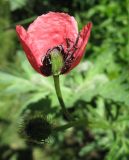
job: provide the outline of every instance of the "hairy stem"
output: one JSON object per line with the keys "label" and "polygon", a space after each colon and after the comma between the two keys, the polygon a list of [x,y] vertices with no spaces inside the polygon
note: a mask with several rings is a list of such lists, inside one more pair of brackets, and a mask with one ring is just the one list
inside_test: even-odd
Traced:
{"label": "hairy stem", "polygon": [[83,118],[85,119],[81,119],[77,121],[78,120],[70,122],[67,124],[57,127],[56,126],[53,130],[53,133],[60,132],[58,131],[63,131],[72,127],[74,127],[83,126],[88,124],[87,119],[88,118]]}
{"label": "hairy stem", "polygon": [[65,106],[65,103],[64,103],[61,91],[60,86],[59,75],[55,75],[53,76],[54,80],[54,83],[56,92],[60,105],[62,109],[62,111],[65,117],[69,120],[71,120],[72,119],[70,114],[67,110]]}

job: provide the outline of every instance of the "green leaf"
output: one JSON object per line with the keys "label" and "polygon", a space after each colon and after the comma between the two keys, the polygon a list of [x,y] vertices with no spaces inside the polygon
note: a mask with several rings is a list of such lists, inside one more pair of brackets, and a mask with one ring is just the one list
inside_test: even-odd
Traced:
{"label": "green leaf", "polygon": [[23,1],[19,0],[12,0],[14,1],[10,0],[9,0],[11,7],[11,11],[13,11],[17,9],[22,8],[24,5],[25,7],[25,5],[27,1],[28,0],[21,0]]}

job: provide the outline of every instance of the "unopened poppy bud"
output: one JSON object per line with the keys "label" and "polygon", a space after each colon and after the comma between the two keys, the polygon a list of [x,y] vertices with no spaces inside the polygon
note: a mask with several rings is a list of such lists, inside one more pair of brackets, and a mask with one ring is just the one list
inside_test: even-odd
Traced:
{"label": "unopened poppy bud", "polygon": [[24,117],[21,123],[21,126],[19,132],[22,137],[26,139],[26,141],[30,142],[41,143],[45,142],[49,136],[50,136],[52,132],[52,127],[53,129],[52,125],[47,118],[48,117],[44,117],[41,113],[36,113],[38,112],[34,113],[34,115],[29,115],[26,117]]}
{"label": "unopened poppy bud", "polygon": [[61,53],[58,49],[53,49],[50,53],[51,57],[52,69],[52,74],[55,75],[59,75],[64,64],[63,59],[63,57]]}

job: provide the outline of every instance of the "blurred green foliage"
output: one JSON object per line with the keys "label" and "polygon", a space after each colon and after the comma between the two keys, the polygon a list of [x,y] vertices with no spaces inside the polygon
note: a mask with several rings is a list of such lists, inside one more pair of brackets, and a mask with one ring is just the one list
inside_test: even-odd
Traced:
{"label": "blurred green foliage", "polygon": [[[94,0],[55,0],[31,0],[31,2],[28,0],[0,0],[0,62],[0,160],[44,160],[128,160],[129,158],[129,72],[129,17],[128,0],[100,0],[102,1]],[[93,27],[91,37],[88,44],[86,53],[84,58],[77,68],[72,71],[67,75],[61,77],[61,85],[64,99],[70,113],[79,118],[87,117],[89,123],[82,127],[73,128],[59,133],[52,138],[50,138],[50,143],[46,143],[42,145],[32,145],[28,144],[22,139],[18,135],[19,124],[21,117],[29,111],[41,111],[49,117],[50,114],[52,123],[58,125],[64,124],[66,121],[60,114],[60,108],[55,93],[52,77],[46,78],[41,76],[32,69],[25,56],[22,50],[15,32],[15,24],[21,24],[27,27],[35,17],[49,11],[58,11],[67,12],[75,17],[78,22],[79,30],[89,21],[93,22]]]}

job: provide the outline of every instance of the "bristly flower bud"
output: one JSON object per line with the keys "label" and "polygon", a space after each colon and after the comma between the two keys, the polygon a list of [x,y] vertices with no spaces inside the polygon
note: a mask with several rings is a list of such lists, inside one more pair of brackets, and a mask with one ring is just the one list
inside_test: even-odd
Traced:
{"label": "bristly flower bud", "polygon": [[28,115],[28,116],[23,118],[21,125],[20,132],[19,132],[22,137],[26,139],[26,141],[31,142],[37,143],[39,144],[45,142],[46,142],[46,141],[51,134],[52,132],[52,126],[48,119],[45,116],[38,112],[39,113],[33,113],[33,115]]}

